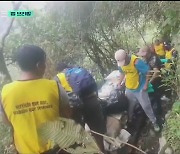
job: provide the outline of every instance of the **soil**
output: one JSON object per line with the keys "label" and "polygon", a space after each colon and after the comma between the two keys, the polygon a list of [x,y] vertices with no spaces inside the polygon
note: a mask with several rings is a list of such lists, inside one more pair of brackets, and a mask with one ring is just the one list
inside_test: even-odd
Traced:
{"label": "soil", "polygon": [[[159,139],[161,136],[161,131],[159,133],[155,133],[153,130],[152,126],[150,122],[147,122],[146,126],[143,129],[137,145],[137,147],[141,149],[147,153],[148,154],[158,154],[159,148]],[[162,128],[160,129],[162,130],[165,117],[165,116],[169,110],[171,110],[173,103],[171,103],[175,101],[172,100],[168,102],[166,101],[162,101],[163,115],[162,113],[161,120],[159,120],[162,125]],[[136,151],[131,154],[143,154],[140,152]]]}

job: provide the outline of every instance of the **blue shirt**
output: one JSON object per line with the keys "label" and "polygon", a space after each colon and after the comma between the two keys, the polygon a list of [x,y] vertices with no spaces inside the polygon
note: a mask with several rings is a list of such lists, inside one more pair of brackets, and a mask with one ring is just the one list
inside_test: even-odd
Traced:
{"label": "blue shirt", "polygon": [[[140,59],[139,58],[136,62],[135,67],[138,71],[139,73],[139,87],[138,88],[134,90],[126,88],[126,89],[134,92],[138,92],[142,90],[146,82],[146,76],[149,70],[149,67],[147,63]],[[122,71],[121,67],[119,67],[119,71],[124,74],[123,69]]]}

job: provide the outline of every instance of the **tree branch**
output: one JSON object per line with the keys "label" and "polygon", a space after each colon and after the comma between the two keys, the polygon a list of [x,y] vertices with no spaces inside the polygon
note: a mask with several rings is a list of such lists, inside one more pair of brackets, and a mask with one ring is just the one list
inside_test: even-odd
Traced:
{"label": "tree branch", "polygon": [[[1,48],[0,52],[3,52],[3,50],[5,42],[6,37],[8,36],[13,24],[15,18],[12,18],[8,27],[7,30],[2,37],[1,46]],[[16,4],[13,2],[12,2],[14,10],[18,10],[20,6],[22,3],[23,2],[19,2]]]}
{"label": "tree branch", "polygon": [[[4,49],[5,41],[10,32],[11,29],[15,18],[12,18],[8,27],[6,31],[2,37],[0,51],[0,71],[7,77],[5,78],[8,82],[8,80],[10,81],[12,80],[6,65],[3,53],[4,51]],[[12,3],[14,10],[18,10],[22,2],[18,2],[16,5],[15,2]]]}

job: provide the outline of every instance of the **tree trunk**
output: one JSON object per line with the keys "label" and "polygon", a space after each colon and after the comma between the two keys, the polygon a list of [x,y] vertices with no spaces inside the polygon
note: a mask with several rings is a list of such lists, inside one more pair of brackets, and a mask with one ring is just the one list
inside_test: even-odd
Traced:
{"label": "tree trunk", "polygon": [[[0,52],[0,73],[4,75],[5,76],[4,81],[1,81],[2,86],[5,82],[11,82],[12,80],[6,65],[5,61],[4,54],[3,55],[4,51],[5,41],[10,32],[11,29],[15,18],[12,18],[8,27],[6,31],[2,37]],[[14,10],[18,10],[22,2],[18,2],[16,5],[13,1],[13,6]]]}

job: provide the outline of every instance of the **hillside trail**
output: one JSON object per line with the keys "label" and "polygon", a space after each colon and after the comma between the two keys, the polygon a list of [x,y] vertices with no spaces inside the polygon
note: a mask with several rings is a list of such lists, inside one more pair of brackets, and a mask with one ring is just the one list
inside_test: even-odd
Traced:
{"label": "hillside trail", "polygon": [[[160,139],[162,136],[162,131],[164,122],[168,119],[165,118],[167,113],[172,109],[172,105],[176,101],[171,99],[170,101],[162,101],[163,114],[162,114],[160,122],[162,123],[162,128],[160,132],[158,133],[156,133],[154,132],[150,122],[147,122],[147,123],[143,129],[140,137],[137,144],[137,147],[141,149],[147,153],[148,154],[158,154],[159,149],[160,145],[159,137]],[[130,154],[140,154],[140,152],[136,151],[134,151]]]}

